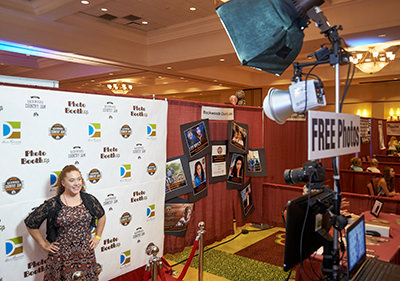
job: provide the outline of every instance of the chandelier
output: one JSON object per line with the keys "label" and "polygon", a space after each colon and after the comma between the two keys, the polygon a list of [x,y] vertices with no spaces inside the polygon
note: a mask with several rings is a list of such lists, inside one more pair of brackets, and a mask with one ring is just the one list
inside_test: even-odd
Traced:
{"label": "chandelier", "polygon": [[106,86],[112,93],[117,94],[126,94],[133,90],[133,84],[134,83],[125,81],[117,80],[119,81],[111,80],[104,83],[103,86]]}
{"label": "chandelier", "polygon": [[382,43],[378,43],[374,45],[369,45],[350,48],[348,50],[351,54],[350,61],[355,64],[356,67],[363,72],[366,73],[372,74],[380,71],[390,63],[395,60],[395,53],[399,46],[394,44],[394,43],[398,44],[398,41],[391,41],[393,42]]}

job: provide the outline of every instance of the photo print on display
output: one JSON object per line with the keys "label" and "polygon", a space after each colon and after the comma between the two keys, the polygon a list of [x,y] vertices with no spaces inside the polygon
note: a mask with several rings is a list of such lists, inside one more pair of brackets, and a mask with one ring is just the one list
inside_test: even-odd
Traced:
{"label": "photo print on display", "polygon": [[238,190],[241,206],[243,218],[243,220],[246,220],[249,215],[254,211],[254,206],[253,202],[252,193],[251,183],[249,182],[247,182],[244,188],[240,190]]}
{"label": "photo print on display", "polygon": [[165,191],[165,199],[166,201],[178,196],[191,192],[193,189],[188,161],[186,155],[182,155],[174,158],[169,158],[166,163],[166,168]]}
{"label": "photo print on display", "polygon": [[229,153],[230,156],[229,160],[230,158],[228,169],[228,174],[226,182],[227,182],[227,189],[240,189],[243,187],[244,183],[245,174],[246,166],[246,156],[245,154],[235,153]]}
{"label": "photo print on display", "polygon": [[206,156],[190,161],[189,164],[190,171],[192,183],[193,188],[191,193],[189,193],[189,199],[192,203],[200,199],[205,197],[208,193],[207,188],[207,181],[206,160]]}
{"label": "photo print on display", "polygon": [[202,120],[184,124],[180,126],[181,132],[181,136],[183,148],[185,155],[187,155],[189,160],[203,156],[209,153],[211,149],[210,139],[209,134],[209,126],[208,119]]}
{"label": "photo print on display", "polygon": [[228,124],[228,146],[229,152],[231,152],[246,153],[248,149],[248,125],[246,124],[237,123],[233,121],[229,121]]}
{"label": "photo print on display", "polygon": [[247,167],[246,174],[247,176],[258,177],[267,176],[266,162],[265,155],[265,150],[260,148],[261,149],[253,149],[249,148],[247,155]]}

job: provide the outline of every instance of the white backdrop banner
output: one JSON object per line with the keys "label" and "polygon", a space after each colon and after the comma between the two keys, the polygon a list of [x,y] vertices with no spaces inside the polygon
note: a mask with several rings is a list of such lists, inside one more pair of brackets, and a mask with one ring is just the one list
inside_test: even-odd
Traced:
{"label": "white backdrop banner", "polygon": [[106,211],[107,220],[100,244],[96,249],[97,260],[103,269],[99,280],[108,280],[147,264],[148,257],[145,253],[146,246],[152,241],[163,251],[166,146],[167,114],[168,105],[166,101],[77,93],[21,87],[0,86],[0,154],[2,160],[0,164],[0,180],[2,188],[0,192],[0,280],[43,280],[43,261],[47,256],[33,241],[26,230],[23,220],[32,209],[56,194],[55,184],[59,173],[66,164],[75,164],[80,170],[85,180],[87,191],[97,197]]}

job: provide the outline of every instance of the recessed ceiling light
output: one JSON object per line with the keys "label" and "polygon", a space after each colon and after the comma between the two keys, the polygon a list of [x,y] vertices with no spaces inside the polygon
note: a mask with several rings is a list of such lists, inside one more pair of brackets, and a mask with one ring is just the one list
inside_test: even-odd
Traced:
{"label": "recessed ceiling light", "polygon": [[115,75],[113,73],[109,73],[109,75]]}
{"label": "recessed ceiling light", "polygon": [[93,79],[89,81],[94,82],[96,81]]}
{"label": "recessed ceiling light", "polygon": [[399,80],[399,78],[395,78],[392,80]]}
{"label": "recessed ceiling light", "polygon": [[82,0],[81,3],[85,5],[88,5],[90,2],[86,0]]}
{"label": "recessed ceiling light", "polygon": [[195,7],[191,7],[190,10],[191,11],[195,11],[197,9]]}
{"label": "recessed ceiling light", "polygon": [[160,76],[157,77],[160,79],[162,79],[164,77],[160,75]]}
{"label": "recessed ceiling light", "polygon": [[220,84],[217,85],[222,86],[221,82]]}
{"label": "recessed ceiling light", "polygon": [[143,26],[144,25],[147,25],[149,23],[146,21],[142,21]]}
{"label": "recessed ceiling light", "polygon": [[101,8],[101,11],[106,12],[109,10],[106,8]]}
{"label": "recessed ceiling light", "polygon": [[184,77],[180,77],[180,79],[183,79],[181,80],[186,79]]}
{"label": "recessed ceiling light", "polygon": [[382,38],[386,37],[386,34],[379,34],[378,37]]}
{"label": "recessed ceiling light", "polygon": [[170,66],[168,66],[167,69],[169,69],[169,70],[173,68]]}
{"label": "recessed ceiling light", "polygon": [[220,58],[219,60],[220,62],[224,62],[226,60],[224,58]]}
{"label": "recessed ceiling light", "polygon": [[218,80],[213,80],[213,82],[218,82]]}

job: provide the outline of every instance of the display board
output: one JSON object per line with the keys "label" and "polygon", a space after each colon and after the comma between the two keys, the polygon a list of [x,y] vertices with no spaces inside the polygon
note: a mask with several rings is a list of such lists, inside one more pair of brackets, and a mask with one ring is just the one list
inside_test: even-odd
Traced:
{"label": "display board", "polygon": [[96,249],[97,262],[103,267],[99,280],[108,280],[145,265],[149,258],[144,252],[150,241],[157,245],[162,253],[163,249],[167,115],[167,101],[68,92],[57,90],[7,86],[3,85],[0,88],[0,156],[0,179],[2,187],[0,194],[0,280],[42,280],[47,254],[35,243],[26,230],[23,220],[32,209],[56,194],[55,182],[60,171],[66,164],[74,164],[79,168],[86,183],[87,192],[93,194],[102,204],[106,212],[107,219],[100,243]]}

